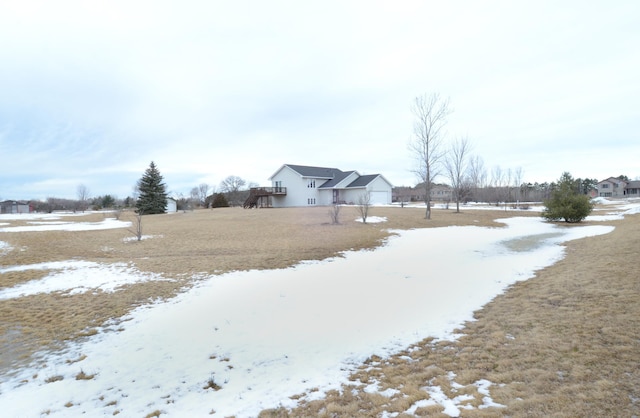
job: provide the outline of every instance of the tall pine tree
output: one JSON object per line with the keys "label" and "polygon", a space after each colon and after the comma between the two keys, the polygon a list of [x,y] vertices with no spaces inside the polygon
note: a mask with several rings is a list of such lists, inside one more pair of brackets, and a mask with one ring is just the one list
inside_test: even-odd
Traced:
{"label": "tall pine tree", "polygon": [[140,214],[153,214],[166,213],[167,198],[166,187],[162,177],[153,160],[138,183],[139,196],[135,206]]}

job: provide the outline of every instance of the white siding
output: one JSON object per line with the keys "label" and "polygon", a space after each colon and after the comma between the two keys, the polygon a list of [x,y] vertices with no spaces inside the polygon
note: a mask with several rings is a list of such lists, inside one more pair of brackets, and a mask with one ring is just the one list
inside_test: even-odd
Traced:
{"label": "white siding", "polygon": [[[303,177],[288,166],[284,166],[271,177],[273,187],[285,187],[287,191],[286,196],[272,196],[272,207],[312,206],[333,204],[334,188],[324,189],[319,188],[329,179]],[[339,191],[338,201],[350,204],[357,203],[359,196],[366,191],[371,192],[371,204],[390,204],[392,196],[392,187],[382,176],[378,176],[365,187],[346,189],[344,188],[360,177],[357,173],[353,172],[335,186]],[[313,187],[309,187],[314,180]]]}
{"label": "white siding", "polygon": [[392,186],[385,181],[381,176],[379,176],[367,186],[368,189],[371,194],[371,204],[391,204],[392,198]]}
{"label": "white siding", "polygon": [[333,189],[319,189],[318,192],[318,205],[332,205],[333,203]]}
{"label": "white siding", "polygon": [[341,196],[341,200],[342,200],[348,204],[357,204],[358,200],[360,196],[361,195],[366,192],[365,188],[363,186],[362,188],[352,189],[340,190]]}
{"label": "white siding", "polygon": [[371,204],[376,205],[380,205],[389,204],[389,192],[381,191],[372,191],[371,194]]}
{"label": "white siding", "polygon": [[168,213],[177,212],[177,203],[175,199],[170,198],[168,199],[167,200],[167,211]]}
{"label": "white siding", "polygon": [[[272,186],[276,187],[278,180],[281,187],[286,187],[287,194],[284,196],[273,196],[272,202],[274,207],[310,206],[321,205],[320,196],[318,188],[327,180],[323,179],[304,178],[287,166],[285,166],[272,177]],[[315,180],[315,187],[309,187],[310,180]]]}

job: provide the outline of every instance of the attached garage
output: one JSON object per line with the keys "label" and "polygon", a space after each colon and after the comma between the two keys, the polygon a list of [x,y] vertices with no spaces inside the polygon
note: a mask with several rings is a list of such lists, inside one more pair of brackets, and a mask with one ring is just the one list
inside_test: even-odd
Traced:
{"label": "attached garage", "polygon": [[391,202],[391,196],[390,192],[386,191],[370,191],[371,203],[372,204],[377,205],[390,204]]}

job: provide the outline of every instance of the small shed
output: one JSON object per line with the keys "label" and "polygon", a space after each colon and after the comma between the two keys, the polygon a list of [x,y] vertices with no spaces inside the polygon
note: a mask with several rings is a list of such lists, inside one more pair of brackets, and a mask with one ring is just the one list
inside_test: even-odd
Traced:
{"label": "small shed", "polygon": [[167,203],[166,207],[167,213],[173,213],[177,212],[177,202],[174,198],[168,197],[167,199]]}

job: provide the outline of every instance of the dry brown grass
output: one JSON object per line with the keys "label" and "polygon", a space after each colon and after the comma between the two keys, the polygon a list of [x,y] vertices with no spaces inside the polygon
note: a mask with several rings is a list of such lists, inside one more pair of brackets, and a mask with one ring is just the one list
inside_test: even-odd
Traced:
{"label": "dry brown grass", "polygon": [[[609,222],[617,227],[613,233],[567,243],[567,257],[558,263],[539,272],[534,279],[518,283],[476,313],[475,321],[467,323],[461,331],[463,335],[455,342],[424,341],[373,368],[367,363],[354,374],[353,380],[364,383],[376,379],[381,388],[392,387],[400,390],[407,396],[399,406],[391,402],[382,409],[370,409],[358,416],[378,416],[383,412],[403,412],[418,399],[428,399],[428,394],[421,387],[438,384],[449,398],[465,393],[475,398],[464,403],[476,407],[470,410],[461,409],[461,417],[523,416],[529,417],[636,416],[640,414],[640,335],[640,284],[638,270],[634,265],[640,241],[640,215],[633,215],[621,221]],[[339,403],[339,399],[357,399],[359,395],[346,388],[340,393],[335,391],[328,394],[327,399],[305,403],[293,411],[279,410],[280,416],[312,416],[327,405]],[[472,383],[484,378],[494,383],[490,389],[492,399],[506,407],[478,409],[483,397]],[[416,410],[417,416],[439,416],[440,407],[429,407]],[[447,375],[450,371],[456,373],[454,381],[464,387],[452,388]],[[403,361],[408,356],[412,362]]]}
{"label": "dry brown grass", "polygon": [[[458,214],[443,211],[430,222],[423,219],[419,210],[410,207],[401,210],[374,208],[373,215],[389,217],[388,223],[364,225],[353,221],[359,216],[354,208],[343,208],[340,225],[332,225],[326,207],[264,210],[219,209],[143,217],[143,234],[155,237],[140,242],[124,240],[133,236],[126,228],[107,230],[71,232],[55,231],[0,233],[0,240],[10,243],[12,249],[0,259],[3,266],[26,265],[52,261],[85,260],[106,263],[122,262],[134,264],[140,270],[158,273],[174,281],[153,281],[131,285],[116,293],[87,293],[70,296],[56,293],[35,295],[0,301],[0,350],[3,354],[0,360],[0,372],[5,372],[31,359],[32,354],[44,348],[59,348],[70,339],[90,336],[109,319],[122,317],[133,308],[154,299],[171,297],[193,282],[192,275],[197,273],[216,274],[237,270],[284,268],[305,260],[320,260],[350,249],[373,248],[388,236],[387,228],[402,229],[455,223],[485,225],[494,225],[491,214],[474,212]],[[0,286],[7,287],[41,278],[51,272],[43,269],[0,274]],[[83,216],[65,217],[64,221],[81,222],[100,222],[108,215],[92,213]],[[26,221],[12,221],[11,226],[29,225]],[[121,220],[133,220],[133,213],[122,215]]]}
{"label": "dry brown grass", "polygon": [[[519,283],[476,313],[476,320],[465,325],[457,342],[435,342],[428,339],[389,359],[374,358],[352,377],[352,386],[328,394],[324,400],[304,403],[297,410],[264,410],[263,416],[375,416],[384,411],[402,413],[418,400],[430,398],[424,387],[438,384],[449,397],[467,393],[476,409],[462,411],[462,416],[631,416],[640,414],[640,373],[637,366],[640,362],[640,283],[633,265],[637,253],[640,224],[638,215],[610,223],[618,228],[611,234],[568,243],[566,259],[538,273],[536,278]],[[143,217],[143,233],[155,237],[141,242],[123,242],[123,238],[131,236],[125,229],[85,232],[0,233],[0,238],[14,248],[0,259],[4,266],[77,259],[108,263],[117,262],[131,263],[141,270],[160,273],[174,281],[155,281],[131,285],[118,292],[74,295],[50,294],[0,301],[0,372],[4,373],[33,359],[33,353],[42,349],[60,347],[66,341],[95,333],[108,319],[121,317],[133,308],[152,299],[170,297],[194,282],[193,273],[215,274],[235,270],[287,267],[305,259],[321,259],[334,256],[345,250],[375,247],[389,235],[387,230],[456,225],[501,226],[493,220],[514,215],[509,211],[435,211],[431,221],[424,220],[422,211],[414,208],[373,208],[371,216],[387,216],[387,223],[363,225],[355,222],[357,211],[343,208],[340,225],[331,225],[327,207],[259,210],[221,209]],[[495,384],[490,389],[493,400],[507,407],[478,409],[483,400],[473,383],[486,378]],[[49,272],[31,271],[0,274],[0,285],[6,287],[41,277]],[[402,392],[389,398],[364,392],[363,387],[377,381],[381,390],[392,388]],[[441,406],[418,408],[417,415],[440,416]],[[72,219],[97,222],[104,216],[93,214]],[[455,372],[454,382],[463,386],[454,388],[447,373]],[[518,216],[538,216],[534,213],[518,212]]]}

